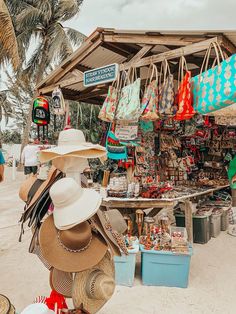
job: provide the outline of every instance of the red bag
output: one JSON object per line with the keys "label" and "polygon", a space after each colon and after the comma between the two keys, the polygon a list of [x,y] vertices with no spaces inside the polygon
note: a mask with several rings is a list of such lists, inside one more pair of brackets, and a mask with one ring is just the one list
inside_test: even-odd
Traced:
{"label": "red bag", "polygon": [[[195,112],[193,106],[193,98],[191,90],[190,82],[191,78],[191,72],[187,70],[187,65],[186,61],[184,57],[181,57],[179,65],[179,80],[177,81],[180,81],[180,75],[181,77],[181,82],[178,88],[177,96],[176,100],[177,102],[178,110],[175,117],[176,120],[187,120],[192,118],[195,114]],[[184,76],[184,65],[186,72]]]}

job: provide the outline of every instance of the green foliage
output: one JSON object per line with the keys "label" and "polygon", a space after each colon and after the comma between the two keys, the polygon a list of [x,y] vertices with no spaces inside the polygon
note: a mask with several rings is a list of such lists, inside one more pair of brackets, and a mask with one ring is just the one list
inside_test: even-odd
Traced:
{"label": "green foliage", "polygon": [[99,121],[98,116],[100,109],[101,108],[97,105],[92,105],[85,103],[71,102],[70,104],[71,120],[72,127],[79,129],[83,131],[87,140],[94,143],[98,143],[100,141],[102,133],[102,126],[100,120]]}
{"label": "green foliage", "polygon": [[3,131],[1,135],[1,139],[2,143],[7,144],[20,144],[21,142],[21,135],[18,131],[14,131],[6,130],[4,131]]}

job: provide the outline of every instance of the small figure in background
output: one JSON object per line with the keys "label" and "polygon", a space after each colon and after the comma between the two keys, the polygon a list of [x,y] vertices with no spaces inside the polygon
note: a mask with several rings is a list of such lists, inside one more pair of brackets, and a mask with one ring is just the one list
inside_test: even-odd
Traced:
{"label": "small figure in background", "polygon": [[2,150],[2,145],[0,142],[0,181],[1,183],[4,179],[4,167],[5,161],[1,148]]}
{"label": "small figure in background", "polygon": [[24,166],[24,174],[28,177],[31,173],[36,174],[38,169],[38,159],[37,155],[40,149],[38,143],[39,145],[39,141],[38,140],[32,141],[34,140],[30,140],[28,144],[24,148],[21,155],[21,161]]}

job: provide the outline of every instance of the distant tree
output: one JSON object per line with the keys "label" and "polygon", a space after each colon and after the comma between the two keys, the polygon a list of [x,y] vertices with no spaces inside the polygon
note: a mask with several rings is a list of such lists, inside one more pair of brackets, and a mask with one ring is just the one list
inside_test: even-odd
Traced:
{"label": "distant tree", "polygon": [[2,132],[2,143],[7,144],[20,144],[21,142],[21,135],[18,131],[14,130],[15,131],[6,130]]}

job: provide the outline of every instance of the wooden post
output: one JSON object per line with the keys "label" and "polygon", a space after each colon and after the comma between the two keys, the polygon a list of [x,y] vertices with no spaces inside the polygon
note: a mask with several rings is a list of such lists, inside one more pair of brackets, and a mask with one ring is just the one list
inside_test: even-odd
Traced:
{"label": "wooden post", "polygon": [[193,226],[192,211],[192,202],[188,200],[186,200],[185,203],[185,224],[188,236],[188,240],[191,245],[193,244]]}

